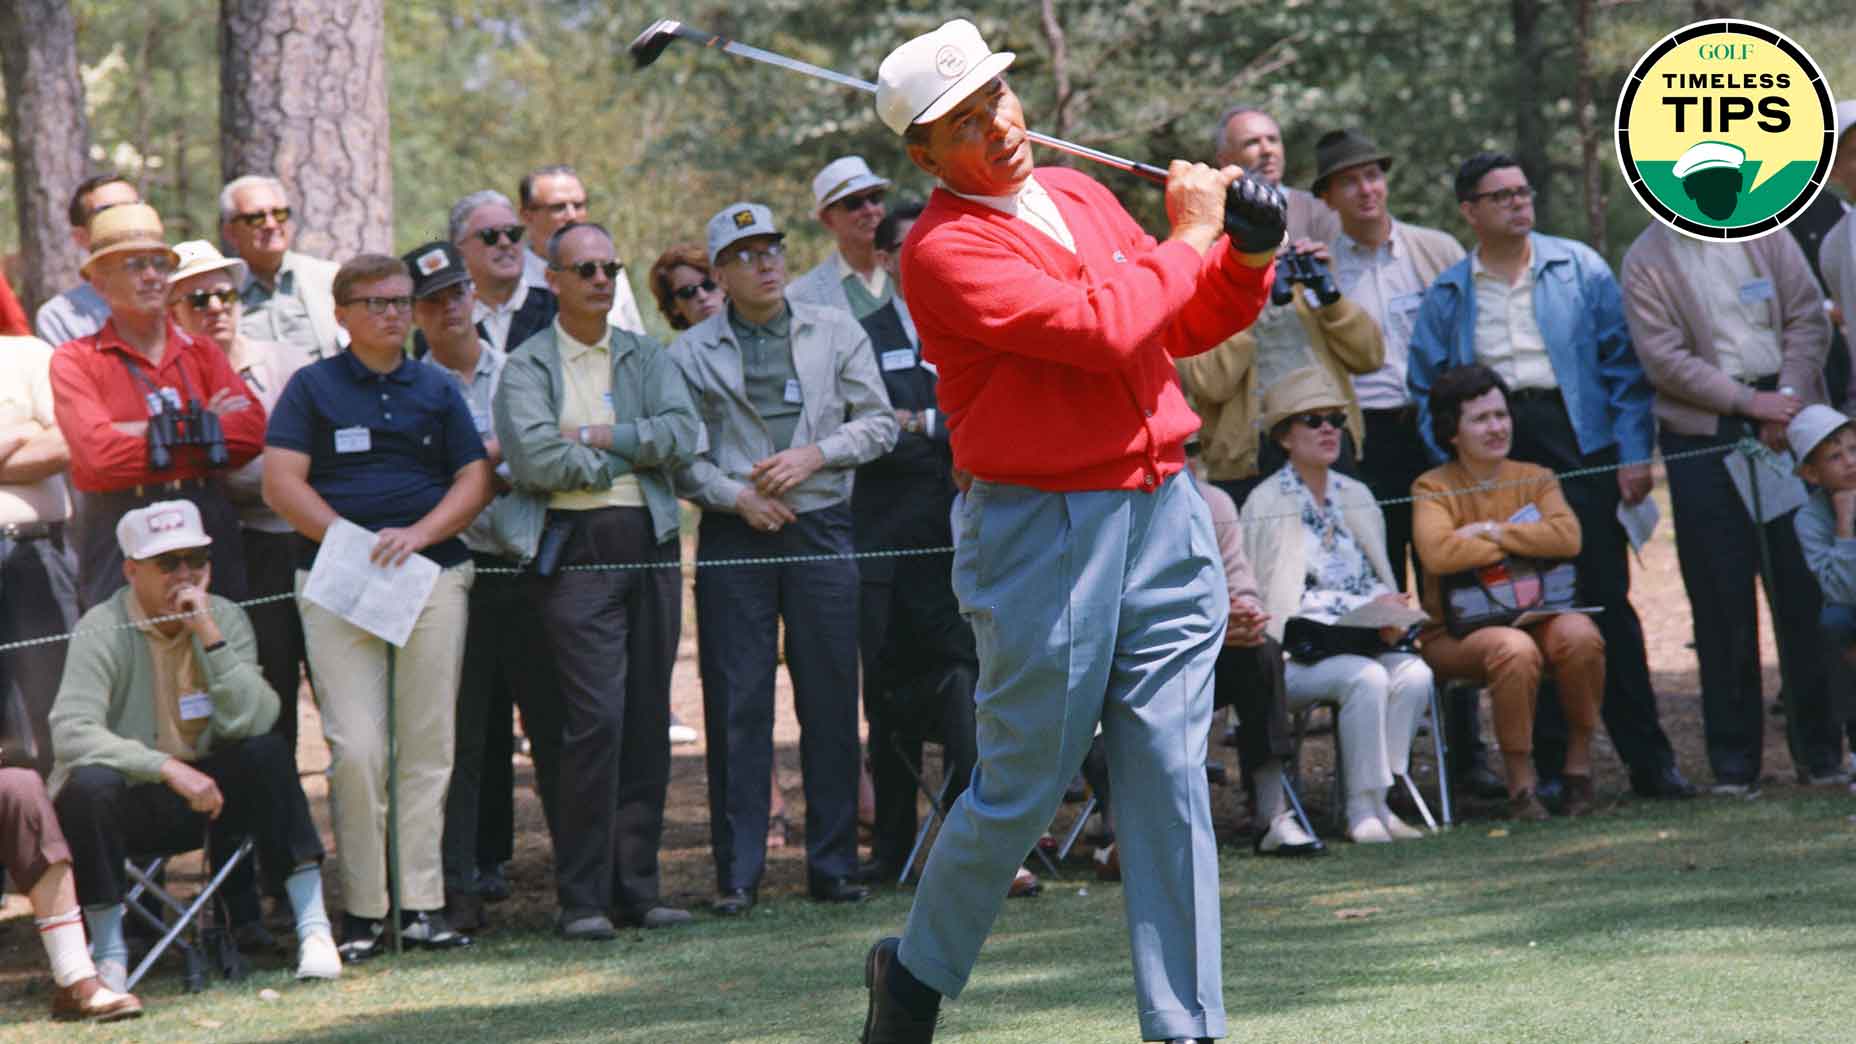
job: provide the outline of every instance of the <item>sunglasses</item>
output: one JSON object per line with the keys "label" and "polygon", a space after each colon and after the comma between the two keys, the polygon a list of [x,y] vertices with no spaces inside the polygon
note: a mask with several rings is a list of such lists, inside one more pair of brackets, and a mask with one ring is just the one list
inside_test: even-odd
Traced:
{"label": "sunglasses", "polygon": [[290,207],[285,206],[262,210],[239,213],[234,216],[234,220],[253,228],[262,226],[269,220],[273,220],[280,225],[288,223],[293,215]]}
{"label": "sunglasses", "polygon": [[615,260],[608,260],[603,262],[587,261],[572,265],[556,265],[550,266],[557,271],[572,271],[583,280],[592,280],[596,273],[603,272],[608,279],[616,280],[623,269],[623,264]]}
{"label": "sunglasses", "polygon": [[863,194],[846,197],[837,201],[835,204],[847,212],[855,212],[868,206],[880,206],[885,202],[886,192],[880,190]]}
{"label": "sunglasses", "polygon": [[519,243],[525,234],[526,228],[521,223],[504,226],[493,226],[478,230],[474,235],[487,247],[493,247],[497,245],[499,238],[506,239],[509,244],[513,245]]}
{"label": "sunglasses", "polygon": [[216,291],[196,290],[184,295],[181,299],[193,309],[203,311],[213,302],[217,302],[224,308],[230,308],[238,299],[238,292],[234,289],[229,287]]}
{"label": "sunglasses", "polygon": [[704,278],[700,283],[674,288],[671,292],[676,299],[683,301],[689,301],[695,299],[698,295],[714,292],[719,288],[711,278]]}
{"label": "sunglasses", "polygon": [[410,296],[381,297],[380,296],[352,298],[341,303],[345,305],[359,305],[365,308],[367,313],[374,316],[380,316],[393,312],[410,313],[414,299]]}
{"label": "sunglasses", "polygon": [[210,551],[206,548],[194,548],[182,550],[166,552],[144,561],[151,562],[162,574],[172,574],[184,564],[191,570],[198,571],[207,567],[210,563]]}
{"label": "sunglasses", "polygon": [[1344,412],[1337,411],[1326,413],[1308,413],[1299,415],[1296,419],[1300,424],[1312,430],[1319,430],[1323,425],[1339,430],[1344,428],[1348,419]]}

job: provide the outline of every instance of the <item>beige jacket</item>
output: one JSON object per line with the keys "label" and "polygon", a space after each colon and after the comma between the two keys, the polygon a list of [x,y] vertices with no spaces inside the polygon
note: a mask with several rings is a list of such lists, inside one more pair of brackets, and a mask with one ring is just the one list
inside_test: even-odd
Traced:
{"label": "beige jacket", "polygon": [[[1240,523],[1245,553],[1256,572],[1263,607],[1271,616],[1267,631],[1274,640],[1281,641],[1286,620],[1298,612],[1306,584],[1306,554],[1299,498],[1277,482],[1281,471],[1260,483],[1243,504]],[[1365,484],[1330,470],[1328,477],[1328,498],[1338,505],[1351,535],[1361,547],[1379,578],[1393,591],[1398,587],[1387,556],[1384,517]]]}
{"label": "beige jacket", "polygon": [[[1208,475],[1214,482],[1247,478],[1256,474],[1262,394],[1255,372],[1256,338],[1245,330],[1205,353],[1176,360],[1182,387],[1202,421],[1201,444]],[[1350,375],[1372,373],[1385,364],[1383,333],[1371,316],[1345,297],[1325,307],[1310,308],[1301,292],[1292,298],[1313,350],[1337,388],[1343,389],[1348,397],[1349,428],[1357,448],[1364,444],[1364,425]]]}
{"label": "beige jacket", "polygon": [[[1680,435],[1707,436],[1717,434],[1720,416],[1739,413],[1751,402],[1752,388],[1729,377],[1719,366],[1707,314],[1672,247],[1676,232],[1653,222],[1628,249],[1620,273],[1620,285],[1635,351],[1655,391],[1654,412],[1663,427]],[[1807,403],[1826,401],[1822,372],[1829,345],[1830,331],[1819,287],[1802,250],[1790,235],[1772,234],[1747,243],[1755,274],[1771,281],[1774,292],[1768,302],[1774,328],[1780,330],[1782,358],[1779,386],[1794,388]]]}

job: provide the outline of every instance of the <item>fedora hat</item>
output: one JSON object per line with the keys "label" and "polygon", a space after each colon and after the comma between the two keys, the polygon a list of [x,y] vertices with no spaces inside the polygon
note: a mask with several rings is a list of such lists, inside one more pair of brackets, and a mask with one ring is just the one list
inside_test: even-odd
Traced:
{"label": "fedora hat", "polygon": [[1350,406],[1346,396],[1336,387],[1328,374],[1318,367],[1304,367],[1286,374],[1264,392],[1262,430],[1267,434],[1284,420],[1304,413],[1326,409],[1344,409]]}
{"label": "fedora hat", "polygon": [[166,252],[171,264],[178,266],[178,256],[165,240],[165,232],[158,214],[153,207],[143,203],[114,205],[95,214],[89,225],[90,252],[79,270],[85,273],[98,259],[112,254],[153,250]]}
{"label": "fedora hat", "polygon": [[1311,185],[1311,191],[1318,196],[1322,194],[1329,178],[1341,170],[1368,163],[1377,163],[1383,171],[1389,171],[1393,161],[1391,156],[1382,150],[1367,136],[1351,129],[1329,131],[1319,139],[1316,146],[1316,159],[1317,173]]}
{"label": "fedora hat", "polygon": [[179,243],[173,248],[177,258],[177,268],[169,277],[170,286],[193,277],[215,271],[231,270],[234,283],[242,283],[248,271],[248,265],[240,258],[225,258],[215,245],[205,240],[193,240]]}

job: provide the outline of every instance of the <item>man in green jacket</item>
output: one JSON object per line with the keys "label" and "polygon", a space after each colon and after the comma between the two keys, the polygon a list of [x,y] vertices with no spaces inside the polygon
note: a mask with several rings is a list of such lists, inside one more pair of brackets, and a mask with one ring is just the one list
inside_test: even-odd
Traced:
{"label": "man in green jacket", "polygon": [[[243,609],[210,593],[211,545],[197,507],[189,501],[163,501],[126,513],[116,526],[128,585],[80,619],[51,719],[56,755],[50,786],[67,838],[100,978],[114,990],[123,990],[128,954],[123,933],[126,856],[137,853],[191,851],[208,832],[214,864],[222,864],[248,835],[256,842],[266,872],[289,873],[282,885],[296,914],[299,978],[335,979],[341,967],[322,897],[322,847],[284,740],[270,732],[280,702],[258,668],[254,633]],[[235,930],[260,918],[256,892],[228,886],[226,894]]]}

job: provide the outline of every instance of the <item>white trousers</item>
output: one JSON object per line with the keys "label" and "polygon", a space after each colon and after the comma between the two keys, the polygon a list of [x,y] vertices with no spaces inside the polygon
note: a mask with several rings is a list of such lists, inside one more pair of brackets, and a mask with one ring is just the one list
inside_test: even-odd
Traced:
{"label": "white trousers", "polygon": [[1391,787],[1394,775],[1406,775],[1409,770],[1409,752],[1421,718],[1429,702],[1433,681],[1432,671],[1419,656],[1407,653],[1386,653],[1374,658],[1351,655],[1334,656],[1308,665],[1289,660],[1285,669],[1288,710],[1294,714],[1320,701],[1337,701],[1340,707],[1338,727],[1346,789],[1352,795]]}

